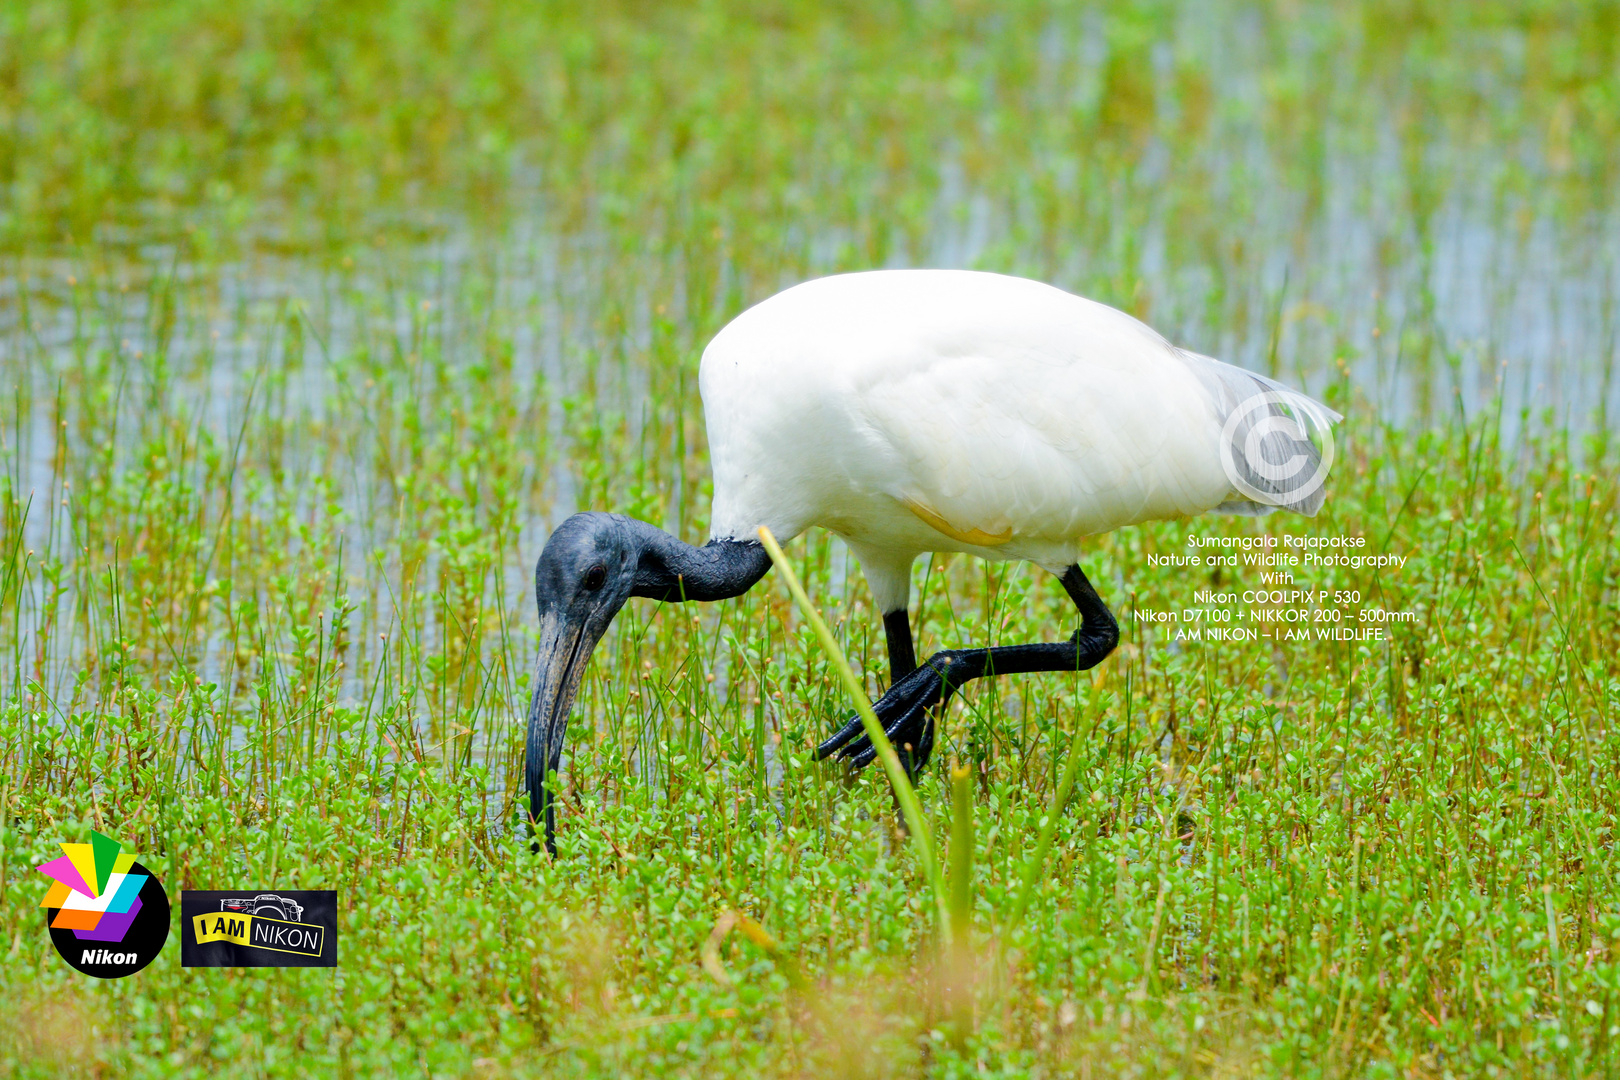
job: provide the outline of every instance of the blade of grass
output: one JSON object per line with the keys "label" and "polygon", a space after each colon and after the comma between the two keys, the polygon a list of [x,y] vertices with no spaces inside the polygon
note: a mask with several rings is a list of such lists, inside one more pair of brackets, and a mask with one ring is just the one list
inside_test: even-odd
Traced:
{"label": "blade of grass", "polygon": [[761,525],[758,534],[795,600],[805,615],[834,668],[842,680],[862,721],[864,729],[888,775],[919,860],[934,895],[938,927],[942,942],[948,944],[952,933],[948,898],[929,832],[913,788],[893,746],[872,708],[862,684],[855,675],[831,631],[811,602],[769,528]]}
{"label": "blade of grass", "polygon": [[949,855],[950,863],[950,916],[952,940],[948,956],[947,975],[952,1041],[960,1050],[973,1030],[973,989],[974,975],[971,942],[973,896],[972,887],[975,838],[971,772],[965,765],[951,769],[952,793],[952,813]]}
{"label": "blade of grass", "polygon": [[952,768],[952,816],[949,855],[950,859],[949,910],[952,932],[956,940],[966,941],[971,929],[972,911],[972,879],[974,855],[974,829],[971,772],[965,765]]}

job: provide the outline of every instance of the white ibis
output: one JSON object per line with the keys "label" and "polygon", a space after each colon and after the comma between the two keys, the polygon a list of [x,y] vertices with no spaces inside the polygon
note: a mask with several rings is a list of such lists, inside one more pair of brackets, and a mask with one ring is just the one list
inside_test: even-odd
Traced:
{"label": "white ibis", "polygon": [[[874,709],[911,769],[927,763],[936,712],[967,681],[987,675],[1090,669],[1118,643],[1118,625],[1077,564],[1085,539],[1133,523],[1209,512],[1264,513],[1280,506],[1311,516],[1321,506],[1336,413],[1304,395],[1248,371],[1173,346],[1149,327],[1122,312],[1035,281],[990,273],[944,270],[885,270],[828,277],[800,284],[754,306],[726,326],[704,351],[699,374],[714,475],[710,541],[699,548],[623,515],[595,512],[572,515],[550,536],[534,571],[541,637],[527,731],[527,780],[533,814],[554,852],[554,818],[545,780],[560,764],[566,724],[589,653],[631,596],[670,602],[715,601],[741,595],[772,565],[757,532],[764,525],[784,541],[818,525],[840,535],[856,555],[883,618],[892,681]],[[910,568],[918,554],[938,551],[1034,562],[1056,575],[1080,612],[1080,628],[1063,642],[945,650],[916,665],[908,616]],[[853,719],[818,749],[864,766],[876,753]]]}

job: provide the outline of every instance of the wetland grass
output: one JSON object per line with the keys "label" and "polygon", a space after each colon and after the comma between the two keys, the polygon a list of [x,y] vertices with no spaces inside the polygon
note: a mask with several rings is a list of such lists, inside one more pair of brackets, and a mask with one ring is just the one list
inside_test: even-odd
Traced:
{"label": "wetland grass", "polygon": [[[1608,1076],[1620,1058],[1620,898],[1614,885],[1620,690],[1615,446],[1620,93],[1614,5],[779,5],[498,4],[213,5],[160,0],[112,7],[37,2],[0,11],[0,1075]],[[844,547],[820,532],[787,543],[784,556],[836,642],[827,650],[777,573],[739,600],[690,610],[631,604],[598,649],[581,690],[560,782],[558,859],[531,854],[521,798],[523,716],[536,634],[528,576],[549,527],[575,508],[622,510],[696,541],[707,532],[708,472],[695,372],[703,343],[745,305],[812,274],[891,264],[964,265],[1036,276],[1134,312],[1190,347],[1299,382],[1348,416],[1321,516],[1151,524],[1097,539],[1084,568],[1121,619],[1121,648],[1091,676],[981,680],[954,699],[905,840],[882,772],[849,777],[810,758],[850,699],[833,654],[875,693],[883,654],[865,587]],[[337,970],[183,971],[175,944],[139,977],[104,984],[75,975],[49,950],[32,867],[93,826],[121,838],[176,891],[256,885],[340,891]],[[1066,637],[1074,612],[1041,571],[937,557],[916,576],[918,648]],[[1157,613],[1280,606],[1195,600],[1262,587],[1323,591],[1307,608],[1380,635],[1194,641]],[[1352,537],[1401,565],[1169,566],[1197,538]],[[950,864],[930,870],[912,844],[925,838]]]}

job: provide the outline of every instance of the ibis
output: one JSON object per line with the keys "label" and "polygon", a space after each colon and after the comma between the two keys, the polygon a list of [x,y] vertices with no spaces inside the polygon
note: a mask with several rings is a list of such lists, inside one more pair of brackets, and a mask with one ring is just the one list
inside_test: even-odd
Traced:
{"label": "ibis", "polygon": [[[719,332],[702,354],[699,376],[714,481],[709,541],[695,547],[646,522],[604,511],[573,514],[553,531],[538,559],[534,576],[540,632],[526,740],[529,810],[555,853],[555,820],[547,778],[560,768],[567,721],[591,652],[621,608],[634,596],[669,603],[714,602],[738,596],[756,584],[772,565],[758,534],[763,525],[784,542],[817,525],[840,536],[857,559],[882,618],[891,681],[873,709],[910,770],[927,764],[942,708],[965,683],[985,676],[1086,670],[1101,662],[1119,641],[1117,622],[1079,565],[1087,539],[1135,523],[1215,512],[1259,514],[1282,508],[1312,516],[1322,504],[1336,413],[1308,396],[1260,375],[1181,348],[1124,312],[1036,281],[985,272],[909,269],[840,274],[798,284],[746,310]],[[1079,613],[1079,628],[1061,641],[946,649],[917,664],[908,613],[912,562],[928,552],[959,552],[990,560],[1026,560],[1054,573]],[[876,754],[857,717],[832,734],[816,751],[863,766]]]}

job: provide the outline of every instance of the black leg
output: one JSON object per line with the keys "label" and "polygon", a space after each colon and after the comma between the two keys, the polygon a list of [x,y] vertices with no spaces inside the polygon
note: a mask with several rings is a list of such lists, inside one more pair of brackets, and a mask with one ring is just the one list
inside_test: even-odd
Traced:
{"label": "black leg", "polygon": [[891,669],[891,686],[912,673],[917,667],[907,608],[901,608],[883,615],[888,656]]}
{"label": "black leg", "polygon": [[[1077,671],[1091,668],[1108,656],[1118,643],[1118,625],[1077,564],[1070,566],[1060,580],[1082,616],[1081,626],[1067,642],[939,651],[910,675],[896,680],[873,708],[912,773],[926,765],[934,740],[934,719],[955,692],[969,680],[988,676],[1049,671]],[[818,747],[819,759],[835,754],[861,768],[877,755],[857,718]]]}

